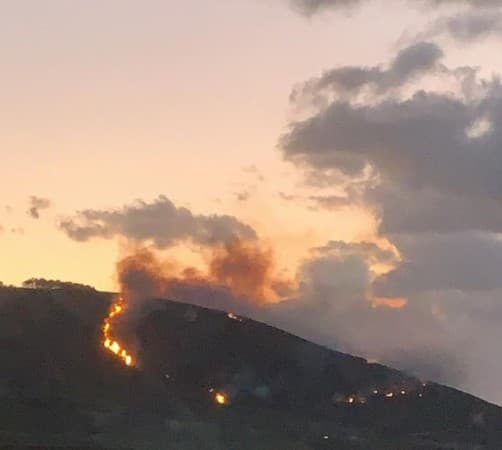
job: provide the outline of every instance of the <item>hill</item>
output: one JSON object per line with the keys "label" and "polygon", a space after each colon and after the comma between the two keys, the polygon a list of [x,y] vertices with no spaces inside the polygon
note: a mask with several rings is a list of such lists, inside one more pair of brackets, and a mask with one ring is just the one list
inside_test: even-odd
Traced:
{"label": "hill", "polygon": [[49,290],[0,288],[0,448],[47,448],[222,449],[292,450],[351,449],[502,449],[502,409],[457,390],[420,380],[392,369],[318,346],[269,326],[224,312],[163,300],[148,301],[134,331],[134,345],[140,364],[133,368],[126,367],[103,347],[101,327],[113,299],[112,294],[67,287]]}

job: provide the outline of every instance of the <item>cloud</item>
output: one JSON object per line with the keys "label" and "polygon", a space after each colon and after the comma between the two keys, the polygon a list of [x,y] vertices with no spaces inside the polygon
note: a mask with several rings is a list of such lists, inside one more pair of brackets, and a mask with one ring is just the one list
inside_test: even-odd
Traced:
{"label": "cloud", "polygon": [[[465,292],[458,289],[449,289],[444,282],[435,283],[435,290],[415,292],[410,296],[410,302],[399,308],[375,307],[373,300],[379,279],[370,269],[375,261],[386,262],[389,255],[371,243],[334,243],[307,261],[300,270],[300,289],[294,299],[267,307],[266,310],[255,312],[261,319],[321,344],[372,359],[429,379],[458,387],[495,401],[502,402],[502,393],[499,382],[502,364],[494,355],[502,334],[499,324],[502,317],[502,304],[499,300],[502,292],[493,278],[488,290],[481,293]],[[450,266],[445,269],[445,280],[453,280],[465,274],[461,268],[461,275],[454,274],[453,260],[469,250],[465,248],[449,257]],[[427,271],[432,278],[434,269],[441,276],[440,264],[443,260]],[[479,264],[484,252],[482,248],[477,250],[475,260]],[[429,248],[437,252],[432,241]],[[476,247],[475,241],[466,247]],[[456,244],[463,239],[459,236]],[[451,242],[452,249],[456,242]]]}
{"label": "cloud", "polygon": [[[428,76],[448,79],[448,91],[423,87],[420,77],[393,77],[376,96],[364,96],[359,93],[371,85],[374,92],[391,71],[399,54],[390,62],[387,69],[349,67],[350,71],[364,75],[352,87],[336,78],[348,68],[336,68],[306,83],[308,96],[291,97],[295,102],[308,100],[313,111],[310,116],[291,122],[279,145],[285,158],[305,172],[307,181],[315,180],[311,189],[357,185],[346,190],[348,201],[373,211],[379,223],[379,237],[393,244],[398,251],[384,255],[370,245],[329,244],[304,264],[300,273],[301,288],[295,300],[275,307],[271,318],[280,326],[322,343],[373,358],[448,383],[493,400],[502,402],[502,391],[497,383],[502,373],[502,363],[493,359],[494,343],[502,338],[499,324],[502,319],[502,284],[498,273],[502,263],[502,88],[497,76],[490,80],[480,79],[474,67],[449,68],[442,65],[439,51],[425,71]],[[371,270],[376,263],[394,267],[389,273],[378,275]],[[416,55],[411,52],[407,67],[414,67]],[[345,91],[344,95],[325,95],[327,91]],[[326,197],[322,194],[312,194],[313,199]],[[327,74],[338,74],[330,79]]]}
{"label": "cloud", "polygon": [[370,242],[352,243],[332,242],[304,263],[299,273],[300,289],[294,299],[269,307],[263,314],[268,322],[321,344],[387,363],[391,362],[395,367],[413,370],[426,378],[435,377],[441,372],[441,381],[461,383],[463,378],[457,365],[443,366],[445,354],[451,362],[457,355],[454,336],[450,336],[447,327],[432,314],[432,310],[425,304],[404,305],[400,308],[376,307],[373,302],[372,284],[377,276],[370,269],[375,262],[387,263],[396,256]]}
{"label": "cloud", "polygon": [[[364,0],[291,0],[292,6],[303,14],[309,16],[322,11],[332,9],[338,9],[355,7],[367,2]],[[448,5],[469,6],[479,8],[493,8],[502,5],[502,0],[407,0],[412,5],[434,7]]]}
{"label": "cloud", "polygon": [[41,210],[45,210],[51,207],[53,205],[49,199],[35,196],[30,196],[30,204],[29,208],[27,212],[31,217],[35,219],[39,219]]}
{"label": "cloud", "polygon": [[116,210],[85,210],[78,212],[75,216],[61,220],[59,226],[70,238],[79,241],[85,241],[96,237],[109,239],[115,236],[120,236],[139,241],[151,241],[159,248],[166,248],[183,241],[190,241],[202,245],[210,245],[224,244],[236,239],[255,240],[258,236],[253,228],[230,215],[195,215],[189,209],[175,206],[166,196],[160,196],[151,203],[140,200]]}
{"label": "cloud", "polygon": [[456,233],[415,235],[400,235],[394,238],[394,242],[400,250],[404,262],[395,270],[379,279],[375,285],[379,295],[388,296],[410,296],[429,291],[442,291],[457,290],[467,293],[474,293],[502,289],[502,279],[499,274],[502,266],[502,239],[495,235],[485,233],[469,232]]}
{"label": "cloud", "polygon": [[360,4],[362,0],[292,0],[292,5],[303,14],[307,15],[311,15],[318,12],[326,9],[335,8],[343,8],[356,6]]}
{"label": "cloud", "polygon": [[451,16],[441,17],[433,22],[426,30],[418,35],[418,39],[433,39],[445,35],[450,37],[457,41],[464,43],[475,41],[491,35],[502,35],[502,12],[489,9],[473,9]]}
{"label": "cloud", "polygon": [[428,42],[419,42],[400,51],[387,69],[383,69],[379,66],[369,67],[352,66],[336,68],[325,72],[318,78],[311,79],[294,90],[291,95],[291,101],[296,102],[301,96],[317,96],[328,91],[341,95],[356,95],[364,88],[371,87],[378,93],[382,94],[393,89],[400,87],[417,77],[428,72],[441,70],[439,63],[443,56],[443,52],[436,44]]}
{"label": "cloud", "polygon": [[352,203],[350,198],[344,196],[332,195],[312,195],[308,197],[314,204],[316,207],[329,210],[334,210],[343,207],[348,206]]}
{"label": "cloud", "polygon": [[[502,138],[502,88],[498,79],[474,81],[475,68],[452,69],[444,70],[458,82],[458,94],[417,89],[408,96],[392,94],[367,103],[353,97],[341,100],[336,98],[324,107],[320,107],[310,118],[290,123],[288,132],[282,136],[280,143],[285,158],[305,168],[312,179],[312,171],[318,174],[317,179],[329,178],[326,174],[337,172],[343,177],[354,180],[369,179],[364,194],[367,202],[372,204],[381,220],[381,231],[387,233],[406,231],[436,231],[472,229],[494,232],[502,231],[502,212],[500,199],[502,194],[502,153],[499,148]],[[318,85],[315,92],[323,91],[324,87]]]}

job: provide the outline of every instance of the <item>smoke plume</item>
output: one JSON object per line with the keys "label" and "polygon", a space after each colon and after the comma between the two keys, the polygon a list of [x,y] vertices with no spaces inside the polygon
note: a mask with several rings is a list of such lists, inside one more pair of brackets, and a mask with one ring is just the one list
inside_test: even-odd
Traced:
{"label": "smoke plume", "polygon": [[122,295],[133,305],[152,298],[167,298],[195,303],[203,306],[226,310],[235,310],[235,308],[248,312],[252,305],[261,305],[280,300],[293,290],[294,283],[277,275],[272,250],[257,242],[235,240],[223,245],[210,249],[206,271],[190,267],[179,268],[174,262],[161,259],[153,249],[141,248],[124,258],[117,265],[117,275]]}

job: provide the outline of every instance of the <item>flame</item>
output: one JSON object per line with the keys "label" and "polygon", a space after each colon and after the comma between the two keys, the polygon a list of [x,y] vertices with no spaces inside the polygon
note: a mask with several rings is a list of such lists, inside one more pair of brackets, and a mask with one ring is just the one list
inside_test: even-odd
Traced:
{"label": "flame", "polygon": [[239,321],[237,322],[241,322],[244,320],[235,314],[231,312],[230,311],[227,315],[228,318],[232,320]]}
{"label": "flame", "polygon": [[215,399],[216,403],[223,406],[228,404],[228,400],[227,396],[223,393],[221,392],[217,392],[215,395]]}
{"label": "flame", "polygon": [[408,299],[399,297],[394,298],[392,297],[378,297],[373,300],[372,304],[373,308],[385,307],[392,309],[400,309],[404,308],[409,304]]}
{"label": "flame", "polygon": [[125,311],[125,305],[123,299],[119,298],[111,307],[108,316],[105,318],[102,330],[103,330],[103,344],[106,349],[121,359],[126,366],[133,366],[133,357],[117,340],[113,338],[111,334],[112,322],[115,317],[124,313]]}

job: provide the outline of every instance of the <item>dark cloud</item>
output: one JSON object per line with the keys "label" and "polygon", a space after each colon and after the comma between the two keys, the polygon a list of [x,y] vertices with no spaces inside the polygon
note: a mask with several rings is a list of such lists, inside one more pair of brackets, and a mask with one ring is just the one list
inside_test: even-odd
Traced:
{"label": "dark cloud", "polygon": [[292,5],[302,13],[307,15],[311,15],[315,13],[325,9],[345,7],[351,7],[359,5],[361,2],[361,0],[292,0]]}
{"label": "dark cloud", "polygon": [[495,233],[502,230],[502,205],[499,199],[486,197],[462,195],[427,187],[417,190],[410,189],[398,184],[381,185],[368,191],[367,199],[374,205],[374,209],[380,221],[380,232],[386,235],[395,235],[401,233],[422,233],[437,232],[442,233],[475,230],[482,230]]}
{"label": "dark cloud", "polygon": [[[381,76],[391,71],[397,56],[385,71],[379,68],[348,68],[364,75],[352,85],[327,80],[327,74],[306,84],[314,112],[310,117],[293,122],[279,143],[285,157],[304,170],[313,188],[356,186],[347,196],[350,202],[370,208],[377,216],[380,235],[396,246],[400,259],[391,252],[386,255],[369,244],[329,244],[303,265],[300,273],[301,287],[297,301],[279,305],[272,316],[278,325],[327,345],[335,346],[463,388],[492,400],[502,401],[502,391],[499,386],[502,364],[492,358],[495,345],[502,337],[499,324],[502,319],[502,285],[499,274],[502,258],[502,89],[497,77],[489,81],[479,80],[476,69],[469,67],[450,69],[442,66],[439,58],[426,73],[449,78],[449,91],[428,91],[414,85],[418,77],[406,78],[406,90],[394,89],[400,83],[390,83],[391,89],[371,98],[358,95],[362,85],[378,85]],[[390,273],[378,277],[370,268],[379,263],[396,267]],[[344,90],[344,96],[325,96],[327,89]],[[378,299],[403,299],[408,301],[380,303]],[[342,74],[346,68],[335,68],[330,74]],[[415,68],[413,55],[406,66]],[[318,101],[319,96],[327,97],[324,103]]]}
{"label": "dark cloud", "polygon": [[[336,9],[354,7],[367,2],[366,0],[291,0],[293,6],[302,13],[309,16],[321,11],[331,9]],[[408,0],[410,5],[421,6],[438,6],[449,5],[468,6],[486,8],[492,8],[502,5],[502,0]]]}
{"label": "dark cloud", "polygon": [[443,52],[435,43],[421,42],[402,49],[391,63],[388,69],[383,69],[379,66],[371,67],[361,67],[353,66],[337,68],[325,72],[321,77],[312,79],[295,89],[291,95],[291,100],[296,101],[302,96],[316,96],[328,91],[336,93],[354,95],[360,92],[364,87],[371,87],[378,93],[383,93],[402,86],[416,77],[425,73],[441,69],[439,62],[443,56]]}
{"label": "dark cloud", "polygon": [[166,248],[182,241],[190,240],[196,244],[211,245],[228,243],[235,239],[254,240],[257,236],[252,227],[241,222],[231,215],[195,215],[187,208],[175,206],[168,198],[161,196],[150,203],[140,200],[131,205],[127,205],[118,210],[86,210],[78,212],[75,216],[61,220],[59,226],[70,238],[79,241],[86,241],[93,237],[110,238],[117,236],[122,236],[139,241],[152,241],[159,248]]}
{"label": "dark cloud", "polygon": [[502,12],[489,9],[473,9],[462,13],[446,17],[442,17],[433,22],[425,32],[419,34],[418,39],[432,39],[443,35],[447,35],[456,40],[465,43],[481,39],[491,35],[502,35]]}
{"label": "dark cloud", "polygon": [[464,68],[449,73],[463,73],[458,79],[463,95],[418,90],[408,98],[392,96],[369,104],[335,99],[308,119],[292,123],[288,132],[280,140],[285,157],[318,174],[319,179],[334,171],[348,178],[363,178],[369,171],[378,178],[379,184],[366,191],[367,199],[374,204],[381,217],[383,232],[471,229],[501,231],[502,159],[501,145],[502,137],[502,88],[498,81],[472,83],[472,70]]}
{"label": "dark cloud", "polygon": [[394,242],[400,250],[404,261],[396,270],[379,279],[376,284],[377,294],[384,296],[409,296],[428,291],[439,291],[458,290],[464,292],[470,292],[491,291],[502,288],[502,279],[499,274],[502,266],[502,240],[498,236],[485,233],[465,232],[459,233],[410,235],[401,235],[394,238]]}
{"label": "dark cloud", "polygon": [[350,198],[344,196],[332,195],[309,195],[309,200],[313,202],[315,206],[322,209],[333,210],[350,205],[352,203]]}
{"label": "dark cloud", "polygon": [[30,196],[30,204],[29,208],[27,212],[31,217],[35,219],[39,219],[40,215],[40,211],[50,208],[52,204],[49,199],[35,196]]}
{"label": "dark cloud", "polygon": [[[482,101],[464,101],[448,95],[420,91],[407,100],[386,100],[372,105],[354,105],[347,102],[333,102],[327,109],[304,121],[293,123],[288,134],[281,139],[286,158],[300,160],[320,170],[336,168],[347,175],[362,175],[362,171],[369,165],[375,168],[384,180],[391,180],[414,189],[429,187],[464,194],[480,195],[498,199],[502,190],[502,180],[500,173],[502,158],[499,145],[502,129],[499,122],[502,117],[501,89],[498,82]],[[486,115],[494,126],[489,133],[478,138],[469,138],[465,132],[471,124]]]}
{"label": "dark cloud", "polygon": [[313,249],[320,255],[325,255],[336,256],[337,259],[342,255],[354,255],[364,260],[371,262],[378,262],[386,264],[397,263],[397,257],[394,251],[388,249],[384,249],[371,242],[364,242],[349,243],[342,241],[329,241],[326,245]]}

